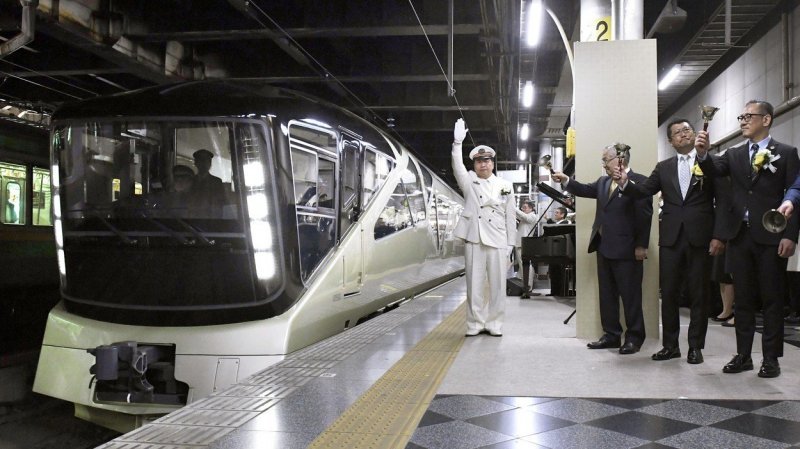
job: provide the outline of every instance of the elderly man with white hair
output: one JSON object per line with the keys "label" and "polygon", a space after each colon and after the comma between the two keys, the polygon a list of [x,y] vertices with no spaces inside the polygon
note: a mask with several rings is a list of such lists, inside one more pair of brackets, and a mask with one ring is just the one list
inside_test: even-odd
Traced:
{"label": "elderly man with white hair", "polygon": [[454,231],[455,236],[465,240],[465,264],[467,288],[466,337],[474,336],[484,332],[496,337],[501,337],[505,307],[505,277],[508,249],[514,245],[516,236],[515,203],[512,184],[493,174],[495,150],[485,145],[479,145],[470,151],[469,156],[475,166],[473,171],[467,171],[462,159],[462,143],[467,133],[464,121],[459,118],[455,125],[452,152],[452,166],[456,180],[465,197],[465,207]]}

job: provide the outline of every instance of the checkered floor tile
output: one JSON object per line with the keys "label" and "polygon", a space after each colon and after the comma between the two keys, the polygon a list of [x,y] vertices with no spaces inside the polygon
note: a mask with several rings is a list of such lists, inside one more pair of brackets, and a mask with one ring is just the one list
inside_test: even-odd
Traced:
{"label": "checkered floor tile", "polygon": [[800,401],[769,401],[608,399],[504,397],[464,395],[439,395],[432,401],[406,449],[461,449],[610,448],[715,448],[800,448]]}

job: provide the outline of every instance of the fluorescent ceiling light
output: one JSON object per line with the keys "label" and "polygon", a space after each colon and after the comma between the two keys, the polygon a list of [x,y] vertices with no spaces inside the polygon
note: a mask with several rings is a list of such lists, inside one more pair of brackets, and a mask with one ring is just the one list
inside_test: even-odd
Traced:
{"label": "fluorescent ceiling light", "polygon": [[519,160],[526,160],[527,158],[527,154],[525,149],[520,149],[518,157],[519,157]]}
{"label": "fluorescent ceiling light", "polygon": [[520,132],[520,139],[523,141],[527,141],[527,140],[529,136],[529,127],[528,123],[524,123],[526,124],[523,124]]}
{"label": "fluorescent ceiling light", "polygon": [[534,47],[538,45],[540,39],[543,11],[541,0],[532,0],[528,7],[526,22],[526,44],[530,47]]}
{"label": "fluorescent ceiling light", "polygon": [[667,88],[677,77],[680,73],[681,67],[680,65],[675,65],[659,83],[658,85],[658,89],[663,90]]}
{"label": "fluorescent ceiling light", "polygon": [[526,81],[523,90],[522,101],[523,107],[528,108],[532,107],[534,96],[534,87],[532,81]]}

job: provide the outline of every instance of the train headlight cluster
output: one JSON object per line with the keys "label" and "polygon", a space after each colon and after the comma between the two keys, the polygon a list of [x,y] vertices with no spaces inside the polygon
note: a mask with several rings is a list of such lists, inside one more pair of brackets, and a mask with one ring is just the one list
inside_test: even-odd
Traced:
{"label": "train headlight cluster", "polygon": [[250,238],[254,253],[254,258],[256,273],[259,279],[266,280],[273,278],[276,273],[276,262],[273,250],[274,245],[272,228],[268,220],[268,204],[265,192],[265,180],[263,164],[259,161],[251,161],[243,165],[243,169],[245,185],[247,189],[247,204],[250,221]]}
{"label": "train headlight cluster", "polygon": [[53,215],[54,230],[57,253],[57,260],[62,286],[66,284],[66,266],[64,249],[63,228],[60,198],[60,182],[58,165],[51,166],[51,175]]}

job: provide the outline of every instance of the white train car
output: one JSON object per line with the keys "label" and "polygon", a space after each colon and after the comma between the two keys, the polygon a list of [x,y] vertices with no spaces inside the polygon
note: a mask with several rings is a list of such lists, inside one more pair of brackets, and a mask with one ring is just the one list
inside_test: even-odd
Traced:
{"label": "white train car", "polygon": [[463,246],[451,235],[464,200],[388,134],[345,110],[295,92],[248,82],[206,81],[159,87],[85,101],[61,109],[54,115],[52,137],[53,208],[62,300],[49,314],[33,391],[75,403],[77,416],[120,430],[129,430],[156,415],[168,413],[282,360],[285,355],[354,326],[369,315],[464,272]]}

